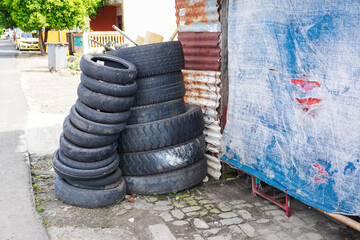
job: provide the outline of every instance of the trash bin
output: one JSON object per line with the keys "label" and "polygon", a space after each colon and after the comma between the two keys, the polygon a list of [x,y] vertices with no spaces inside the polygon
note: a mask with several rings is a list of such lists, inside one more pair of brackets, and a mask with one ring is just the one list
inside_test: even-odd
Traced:
{"label": "trash bin", "polygon": [[48,50],[48,61],[49,71],[55,71],[65,69],[67,66],[67,62],[66,60],[68,43],[46,43]]}

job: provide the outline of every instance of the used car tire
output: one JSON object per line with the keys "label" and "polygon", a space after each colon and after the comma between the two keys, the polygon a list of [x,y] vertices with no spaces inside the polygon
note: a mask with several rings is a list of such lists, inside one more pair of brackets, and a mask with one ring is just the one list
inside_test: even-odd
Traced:
{"label": "used car tire", "polygon": [[80,100],[87,105],[93,108],[98,109],[105,112],[119,112],[128,111],[133,105],[135,98],[134,96],[126,97],[118,97],[110,96],[99,93],[94,92],[87,88],[81,83],[80,83],[77,90],[77,93]]}
{"label": "used car tire", "polygon": [[71,159],[64,155],[60,148],[58,151],[58,157],[60,161],[61,162],[65,165],[72,168],[81,169],[86,169],[84,170],[92,169],[96,169],[104,167],[108,165],[112,162],[113,162],[115,158],[118,153],[116,152],[113,153],[110,157],[106,158],[103,160],[92,162],[82,162]]}
{"label": "used car tire", "polygon": [[102,186],[94,186],[96,187],[89,186],[73,183],[71,180],[67,179],[62,179],[64,180],[69,184],[75,187],[82,188],[82,189],[95,190],[104,190],[116,188],[121,182],[123,179],[118,180],[117,182]]}
{"label": "used car tire", "polygon": [[137,71],[137,77],[141,77],[157,75],[172,72],[178,71],[184,68],[184,56],[182,46],[179,41],[171,41],[167,42],[156,43],[120,49],[108,52],[107,55],[111,55],[128,60],[128,61],[133,63],[136,67]]}
{"label": "used car tire", "polygon": [[[108,82],[120,84],[133,83],[137,75],[137,70],[133,63],[121,58],[109,55],[99,54],[84,54],[80,61],[80,68],[82,72],[91,77],[97,79]],[[102,65],[96,61],[101,61],[105,63]]]}
{"label": "used car tire", "polygon": [[138,90],[135,95],[135,101],[134,106],[141,106],[145,105],[158,103],[168,101],[179,98],[183,97],[185,94],[185,87],[184,83],[174,83],[176,84],[167,85],[159,87],[141,90]]}
{"label": "used car tire", "polygon": [[126,97],[131,96],[135,94],[137,89],[137,84],[138,83],[134,82],[127,84],[118,84],[110,83],[90,77],[83,73],[81,75],[81,81],[84,86],[93,91],[107,95],[118,97]]}
{"label": "used car tire", "polygon": [[83,162],[95,162],[103,160],[109,157],[116,152],[117,146],[118,146],[117,142],[113,142],[113,143],[103,147],[95,148],[86,148],[78,146],[72,143],[68,140],[66,138],[63,133],[62,133],[60,137],[60,148],[62,152],[64,155],[73,160]]}
{"label": "used car tire", "polygon": [[136,176],[149,175],[172,171],[173,170],[185,167],[194,163],[198,161],[203,158],[205,151],[206,146],[204,134],[198,137],[190,140],[186,142],[168,147],[150,151],[120,154],[120,167],[122,171],[125,176]]}
{"label": "used car tire", "polygon": [[101,135],[89,133],[82,131],[77,128],[70,122],[69,117],[66,117],[63,124],[63,132],[66,138],[74,144],[75,144],[82,147],[92,148],[103,147],[107,145],[111,144],[117,140],[119,135],[120,134],[106,135]]}
{"label": "used car tire", "polygon": [[79,99],[77,99],[75,106],[78,113],[83,117],[91,121],[107,124],[116,124],[124,122],[129,118],[130,114],[131,114],[129,110],[124,112],[120,112],[114,113],[98,111],[90,107],[85,104]]}
{"label": "used car tire", "polygon": [[96,179],[82,180],[73,180],[67,179],[66,182],[76,187],[84,188],[89,189],[102,189],[109,188],[109,185],[112,186],[118,182],[121,181],[122,177],[122,173],[119,167],[114,172],[104,177]]}
{"label": "used car tire", "polygon": [[102,135],[111,135],[120,133],[126,126],[126,122],[115,124],[105,124],[94,122],[82,117],[77,111],[74,104],[71,109],[70,111],[69,118],[70,122],[77,128],[87,133],[97,134]]}
{"label": "used car tire", "polygon": [[186,112],[177,116],[147,123],[128,125],[120,134],[119,142],[120,152],[123,153],[147,151],[170,146],[187,141],[202,134],[204,129],[204,121],[202,111],[200,107],[195,105],[186,105]]}
{"label": "used car tire", "polygon": [[127,123],[128,125],[145,123],[159,120],[176,116],[185,112],[185,104],[183,98],[176,99],[160,103],[141,106],[131,108],[131,113],[128,119]]}
{"label": "used car tire", "polygon": [[123,176],[126,182],[128,194],[140,194],[144,195],[163,194],[171,193],[176,192],[187,189],[194,186],[198,184],[206,177],[207,171],[207,164],[205,158],[204,158],[199,161],[193,164],[183,168],[168,172],[158,174],[142,176]]}
{"label": "used car tire", "polygon": [[116,156],[112,162],[108,165],[101,168],[95,169],[78,169],[66,166],[66,165],[59,160],[58,151],[56,151],[52,159],[55,172],[61,177],[65,179],[95,179],[103,177],[110,174],[115,171],[119,164],[119,157],[117,154]]}
{"label": "used car tire", "polygon": [[179,70],[174,72],[156,75],[145,77],[138,78],[137,77],[136,82],[138,86],[138,90],[144,90],[159,87],[166,85],[177,84],[175,83],[180,83],[184,84],[184,79],[182,71]]}
{"label": "used car tire", "polygon": [[75,187],[68,184],[65,180],[58,176],[55,181],[55,192],[58,197],[63,201],[69,204],[80,207],[91,208],[98,208],[113,205],[119,202],[125,197],[126,191],[125,181],[123,179],[121,182],[116,188],[100,190],[92,190]]}

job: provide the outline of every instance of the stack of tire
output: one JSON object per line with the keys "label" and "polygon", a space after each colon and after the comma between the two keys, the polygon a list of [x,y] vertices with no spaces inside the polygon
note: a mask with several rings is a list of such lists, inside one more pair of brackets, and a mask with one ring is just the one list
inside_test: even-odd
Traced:
{"label": "stack of tire", "polygon": [[126,193],[126,185],[119,167],[119,156],[117,151],[119,134],[125,129],[127,120],[130,115],[130,109],[134,102],[137,85],[135,81],[137,72],[135,66],[127,61],[110,55],[86,54],[81,58],[80,67],[82,71],[81,80],[77,91],[78,99],[63,123],[63,132],[60,138],[60,147],[53,156],[53,162],[54,170],[58,175],[55,181],[55,192],[59,198],[68,203],[76,206],[92,208],[103,207],[114,204],[122,200]]}
{"label": "stack of tire", "polygon": [[126,128],[120,135],[119,141],[120,167],[127,185],[127,192],[139,194],[163,194],[187,189],[201,182],[207,174],[207,164],[203,157],[205,152],[205,141],[203,133],[204,127],[204,120],[200,106],[185,105],[183,98],[185,91],[184,79],[181,70],[184,66],[184,58],[181,42],[175,41],[145,45],[108,52],[108,54],[127,60],[135,65],[137,69],[137,79],[138,89],[136,93],[134,107],[131,108],[131,114]]}

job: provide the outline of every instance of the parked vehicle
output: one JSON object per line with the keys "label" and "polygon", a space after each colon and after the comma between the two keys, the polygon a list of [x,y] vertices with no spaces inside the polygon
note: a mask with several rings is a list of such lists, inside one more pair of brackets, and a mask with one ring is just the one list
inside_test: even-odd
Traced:
{"label": "parked vehicle", "polygon": [[21,51],[22,50],[39,50],[39,41],[36,35],[36,33],[22,32],[19,39],[17,39],[16,45],[16,49]]}

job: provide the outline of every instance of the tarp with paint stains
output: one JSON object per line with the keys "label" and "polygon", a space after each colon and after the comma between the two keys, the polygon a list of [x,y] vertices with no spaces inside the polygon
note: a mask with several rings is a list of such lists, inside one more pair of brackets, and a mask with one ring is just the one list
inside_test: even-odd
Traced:
{"label": "tarp with paint stains", "polygon": [[229,0],[228,38],[229,58],[229,97],[227,123],[223,136],[223,148],[225,152],[222,159],[282,190],[287,189],[289,194],[305,203],[329,212],[353,215],[360,215],[360,59],[360,1],[339,0],[329,1],[295,0],[259,1]]}

